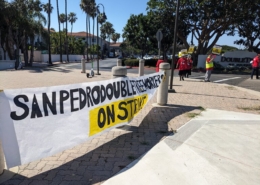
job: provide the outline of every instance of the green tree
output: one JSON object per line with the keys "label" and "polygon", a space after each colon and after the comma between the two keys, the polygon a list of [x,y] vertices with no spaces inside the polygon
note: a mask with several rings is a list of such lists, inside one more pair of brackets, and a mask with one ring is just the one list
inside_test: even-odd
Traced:
{"label": "green tree", "polygon": [[[88,61],[88,46],[91,45],[91,39],[89,35],[90,31],[90,16],[91,18],[96,11],[96,5],[95,0],[81,0],[80,7],[86,14],[86,42],[87,50],[86,48],[87,59]],[[89,40],[89,41],[87,40],[88,38]]]}
{"label": "green tree", "polygon": [[113,27],[113,24],[107,21],[107,23],[106,21],[103,25],[102,23],[100,30],[101,30],[101,36],[102,34],[104,35],[109,39],[108,44],[109,42],[109,46],[108,47],[110,51],[110,39],[112,34],[116,32],[115,31]]}
{"label": "green tree", "polygon": [[51,34],[50,29],[51,21],[50,17],[52,16],[50,16],[52,12],[53,8],[51,4],[51,0],[48,0],[48,3],[47,3],[43,5],[43,9],[48,15],[48,55],[49,59],[48,61],[49,65],[52,65],[51,53],[51,49],[50,34]]}
{"label": "green tree", "polygon": [[143,54],[149,51],[149,46],[151,43],[149,39],[150,35],[151,35],[150,31],[150,23],[148,17],[142,14],[138,14],[140,15],[131,15],[127,22],[127,23],[123,30],[123,37],[127,39],[125,40],[133,47],[141,50],[142,52],[142,57],[145,55]]}
{"label": "green tree", "polygon": [[59,20],[60,22],[63,26],[63,31],[64,29],[64,24],[66,21],[66,14],[62,13],[59,15]]}
{"label": "green tree", "polygon": [[[191,33],[198,42],[197,48],[194,54],[196,61],[198,54],[205,54],[210,53],[214,45],[216,45],[220,37],[228,33],[234,29],[236,24],[241,22],[241,17],[245,19],[244,15],[246,15],[245,12],[248,12],[248,8],[255,5],[249,1],[239,0],[232,0],[228,1],[224,0],[215,1],[209,0],[180,0],[180,7],[178,23],[182,29],[178,29],[177,34],[178,37],[183,43],[188,50],[189,46],[189,42],[187,40],[186,34],[187,33],[183,34],[183,28],[189,33]],[[171,0],[149,0],[148,5],[148,9],[155,11],[171,11],[174,16],[176,11],[176,4]],[[259,0],[255,2],[259,4]],[[238,12],[240,13],[233,13]]]}
{"label": "green tree", "polygon": [[68,20],[71,24],[71,34],[72,36],[73,25],[76,21],[78,19],[75,13],[74,12],[70,12],[68,16]]}
{"label": "green tree", "polygon": [[[26,66],[32,65],[33,59],[34,58],[32,49],[31,52],[30,60],[29,62],[28,51],[29,46],[27,41],[30,39],[31,44],[30,48],[34,48],[34,39],[36,34],[40,35],[43,30],[43,26],[46,22],[45,17],[41,13],[42,9],[42,5],[39,0],[35,0],[25,1],[15,0],[10,3],[6,1],[1,1],[1,11],[2,15],[0,19],[1,19],[0,30],[1,36],[1,42],[0,42],[3,47],[4,51],[4,58],[6,50],[11,59],[16,59],[16,64],[15,68],[17,68],[19,61],[19,48],[24,54],[24,58]],[[14,51],[14,44],[16,47],[16,51]]]}
{"label": "green tree", "polygon": [[116,42],[120,37],[120,34],[118,33],[113,33],[111,37],[112,40],[115,44]]}
{"label": "green tree", "polygon": [[235,41],[234,43],[238,45],[242,45],[246,47],[249,51],[259,52],[260,50],[260,31],[259,27],[260,23],[260,1],[258,0],[257,0],[249,2],[244,2],[247,3],[247,11],[240,10],[242,11],[239,11],[244,13],[240,14],[240,20],[238,17],[238,21],[234,26],[235,28],[228,34],[231,35],[235,35],[235,33],[238,33],[239,37],[241,37],[241,39]]}

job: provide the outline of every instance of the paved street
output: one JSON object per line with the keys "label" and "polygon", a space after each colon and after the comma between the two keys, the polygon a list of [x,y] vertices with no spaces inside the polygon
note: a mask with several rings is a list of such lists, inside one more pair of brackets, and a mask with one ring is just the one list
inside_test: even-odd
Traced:
{"label": "paved street", "polygon": [[[101,184],[144,155],[158,143],[174,133],[189,121],[195,116],[206,109],[212,109],[230,111],[260,115],[260,97],[259,92],[245,90],[239,87],[216,83],[205,83],[195,79],[189,78],[184,81],[179,81],[178,77],[174,77],[174,87],[177,93],[168,93],[168,106],[156,106],[156,95],[129,125],[116,129],[110,131],[80,145],[50,157],[14,168],[5,173],[14,176],[2,184],[90,184]],[[102,70],[100,75],[96,75],[92,78],[86,78],[86,75],[81,73],[79,67],[81,63],[73,63],[69,64],[60,64],[53,67],[35,67],[16,71],[10,70],[0,71],[0,89],[7,89],[33,87],[40,87],[61,85],[94,81],[98,81],[111,78],[111,72],[106,70]],[[128,73],[129,76],[137,76],[137,73]],[[257,174],[260,172],[258,168]]]}

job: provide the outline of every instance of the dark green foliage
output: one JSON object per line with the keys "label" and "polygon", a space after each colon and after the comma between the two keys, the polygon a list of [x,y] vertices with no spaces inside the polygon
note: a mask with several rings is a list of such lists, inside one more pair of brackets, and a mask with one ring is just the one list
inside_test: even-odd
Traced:
{"label": "dark green foliage", "polygon": [[230,46],[224,45],[222,47],[222,53],[224,53],[230,51],[234,51],[238,50],[238,48]]}
{"label": "dark green foliage", "polygon": [[124,59],[123,62],[125,66],[131,66],[131,67],[135,66],[139,66],[139,60],[137,59]]}
{"label": "dark green foliage", "polygon": [[[139,65],[139,59],[124,59],[122,60],[123,66],[125,66],[138,67]],[[148,59],[150,60],[145,60],[145,64],[143,65],[151,67],[156,67],[156,66],[158,59]],[[171,60],[166,61],[170,64],[171,64]]]}

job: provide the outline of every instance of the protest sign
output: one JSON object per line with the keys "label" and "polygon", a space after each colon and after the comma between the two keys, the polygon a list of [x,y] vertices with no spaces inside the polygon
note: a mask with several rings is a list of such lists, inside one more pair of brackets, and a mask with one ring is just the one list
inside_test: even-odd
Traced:
{"label": "protest sign", "polygon": [[0,137],[5,155],[7,166],[8,168],[28,163],[57,153],[75,146],[86,141],[91,138],[111,129],[128,123],[140,112],[155,93],[161,82],[163,77],[163,72],[160,72],[135,78],[133,77],[117,78],[104,81],[48,87],[5,90],[0,93],[0,106],[1,110],[0,115]]}
{"label": "protest sign", "polygon": [[221,53],[222,47],[220,46],[215,45],[212,50],[212,53],[218,55],[222,54]]}

